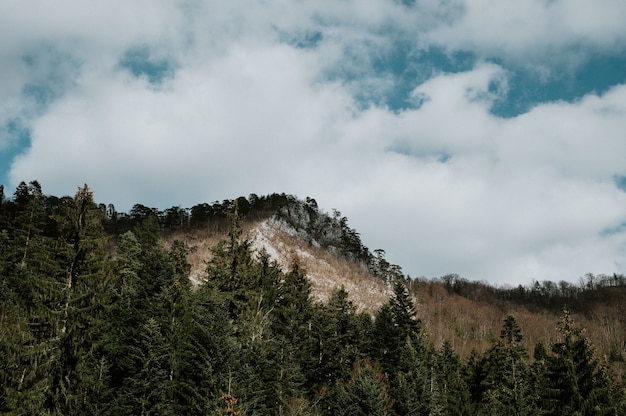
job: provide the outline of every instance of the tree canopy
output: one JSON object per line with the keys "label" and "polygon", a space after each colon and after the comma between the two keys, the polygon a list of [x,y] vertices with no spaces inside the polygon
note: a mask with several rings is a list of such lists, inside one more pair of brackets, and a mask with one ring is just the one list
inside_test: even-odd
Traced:
{"label": "tree canopy", "polygon": [[[10,415],[195,415],[202,414],[281,415],[399,415],[428,414],[601,415],[626,414],[626,397],[624,386],[596,354],[583,329],[577,327],[565,308],[553,342],[539,343],[533,358],[523,346],[524,333],[513,314],[506,317],[490,348],[462,360],[449,340],[430,341],[418,311],[419,291],[394,268],[384,264],[382,253],[369,259],[356,233],[349,231],[342,216],[335,215],[336,231],[325,230],[319,223],[317,203],[310,198],[301,210],[286,196],[263,197],[212,206],[167,210],[167,224],[178,227],[206,220],[229,207],[222,219],[229,224],[228,238],[211,248],[212,256],[196,287],[189,280],[188,248],[182,240],[166,246],[162,239],[163,221],[154,210],[136,205],[128,217],[96,202],[86,184],[72,197],[46,197],[37,182],[19,185],[11,201],[3,197],[0,208],[0,413]],[[338,250],[350,250],[354,261],[372,261],[392,291],[391,297],[373,316],[357,310],[345,288],[337,287],[328,300],[314,303],[306,271],[296,257],[285,271],[265,252],[253,252],[251,242],[241,233],[240,208],[251,214],[258,205],[269,211],[275,204],[288,211],[304,226],[321,235]]]}

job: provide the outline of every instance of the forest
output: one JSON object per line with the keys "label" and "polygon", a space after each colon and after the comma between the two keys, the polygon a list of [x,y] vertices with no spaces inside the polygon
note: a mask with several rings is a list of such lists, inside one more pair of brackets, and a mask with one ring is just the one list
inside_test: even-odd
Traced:
{"label": "forest", "polygon": [[[429,282],[404,276],[400,267],[386,262],[381,251],[370,252],[339,211],[324,215],[312,198],[301,201],[289,195],[252,196],[186,208],[173,207],[163,212],[137,204],[127,215],[97,201],[87,185],[79,188],[74,196],[57,197],[44,194],[38,182],[21,183],[10,198],[0,191],[0,414],[13,415],[561,415],[626,415],[626,389],[622,374],[616,374],[575,320],[569,307],[582,310],[598,297],[624,306],[625,276],[587,276],[582,285],[538,282],[533,287],[495,288],[451,275]],[[373,313],[359,311],[344,288],[338,286],[325,302],[313,302],[307,272],[297,257],[284,269],[264,251],[256,251],[242,232],[242,219],[278,215],[316,242],[366,268],[392,288],[390,299]],[[551,335],[529,347],[514,313],[507,314],[485,348],[459,354],[451,339],[434,340],[415,303],[423,291],[432,291],[435,284],[447,293],[502,304],[522,304],[542,310],[558,308]],[[162,238],[170,229],[201,226],[225,229],[225,238],[213,247],[200,284],[190,282],[189,246],[179,239],[166,246]],[[624,345],[617,345],[610,360],[623,363]]]}

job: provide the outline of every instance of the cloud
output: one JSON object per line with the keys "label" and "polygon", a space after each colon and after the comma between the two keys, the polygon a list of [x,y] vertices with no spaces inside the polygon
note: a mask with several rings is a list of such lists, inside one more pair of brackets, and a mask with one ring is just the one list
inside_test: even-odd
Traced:
{"label": "cloud", "polygon": [[[0,37],[12,40],[0,44],[0,56],[7,64],[0,86],[4,99],[0,106],[0,150],[30,137],[30,145],[12,161],[10,175],[13,187],[21,180],[39,179],[48,194],[70,194],[85,181],[93,188],[97,199],[125,211],[136,202],[158,207],[185,206],[256,193],[284,192],[315,198],[325,210],[340,209],[371,248],[384,248],[390,260],[403,266],[407,274],[434,277],[450,273],[502,283],[527,283],[532,279],[573,280],[588,272],[625,272],[626,197],[621,180],[626,174],[620,155],[625,154],[626,86],[614,85],[576,100],[537,104],[527,112],[505,119],[493,115],[492,108],[510,97],[511,72],[505,61],[525,61],[555,71],[570,60],[571,48],[577,46],[581,57],[592,47],[610,48],[624,44],[623,29],[607,11],[611,3],[580,4],[580,12],[562,2],[525,1],[510,5],[484,1],[416,2],[347,1],[293,2],[110,2],[87,6],[69,0],[59,3],[36,2],[42,13],[32,14],[20,3],[11,3],[0,18]],[[587,16],[607,17],[603,26]],[[544,60],[556,50],[563,56]],[[616,16],[623,6],[614,3]]]}
{"label": "cloud", "polygon": [[[510,119],[499,119],[488,112],[493,97],[488,89],[489,79],[498,81],[502,74],[494,65],[483,65],[467,73],[439,76],[415,90],[430,97],[420,108],[397,115],[380,109],[372,110],[363,129],[375,136],[391,138],[387,153],[381,153],[377,167],[370,166],[357,192],[348,192],[340,203],[350,212],[349,217],[365,235],[375,235],[379,244],[390,252],[400,264],[409,264],[421,275],[438,276],[463,270],[473,278],[499,282],[528,282],[532,279],[572,280],[588,271],[622,270],[625,236],[620,225],[624,223],[626,194],[614,184],[614,175],[624,170],[620,157],[626,150],[621,136],[626,110],[626,87],[619,85],[603,96],[590,95],[575,103],[558,103],[539,106],[529,113]],[[402,152],[395,151],[394,141],[402,143]],[[385,221],[372,220],[373,214],[384,217]],[[616,232],[607,239],[606,228]]]}
{"label": "cloud", "polygon": [[443,45],[450,49],[466,49],[474,51],[484,57],[500,57],[517,63],[536,67],[537,71],[552,72],[568,72],[591,56],[623,49],[626,41],[626,31],[622,18],[626,13],[626,4],[617,0],[606,0],[594,2],[555,0],[526,0],[510,3],[487,0],[446,1],[443,12],[439,6],[438,14],[444,18],[439,19],[433,13],[434,27],[425,34],[429,41]]}
{"label": "cloud", "polygon": [[[87,73],[77,81],[77,88],[51,106],[46,114],[33,123],[32,145],[28,153],[16,161],[12,174],[16,180],[29,174],[47,179],[41,181],[67,185],[71,177],[84,176],[94,187],[113,178],[105,172],[113,169],[118,181],[136,189],[146,189],[141,184],[152,179],[166,187],[176,185],[181,177],[189,178],[200,199],[208,184],[224,195],[243,177],[264,188],[280,178],[287,178],[300,153],[318,154],[319,139],[326,133],[325,126],[340,115],[351,104],[350,97],[336,91],[334,84],[315,85],[316,61],[309,53],[278,44],[264,46],[237,45],[225,56],[194,68],[181,68],[174,79],[165,79],[158,89],[154,89],[148,78],[136,77],[124,70],[106,73]],[[52,151],[59,155],[53,161],[47,157]],[[246,186],[249,192],[260,192],[254,187]]]}

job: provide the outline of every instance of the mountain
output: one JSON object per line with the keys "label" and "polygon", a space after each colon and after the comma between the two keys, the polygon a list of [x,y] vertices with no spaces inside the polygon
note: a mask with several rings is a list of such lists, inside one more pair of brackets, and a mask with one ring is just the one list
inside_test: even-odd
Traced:
{"label": "mountain", "polygon": [[[243,237],[251,241],[253,250],[257,252],[264,251],[284,270],[288,270],[290,263],[296,259],[301,264],[312,287],[312,299],[317,302],[326,302],[336,287],[344,287],[359,310],[374,313],[383,303],[387,302],[392,293],[389,285],[382,279],[374,274],[365,264],[357,262],[340,254],[328,246],[323,247],[307,233],[299,231],[284,220],[277,217],[272,217],[259,220],[245,221]],[[196,284],[201,283],[205,272],[205,266],[212,256],[210,248],[220,240],[227,237],[226,232],[215,232],[208,229],[195,229],[186,231],[178,231],[166,234],[165,240],[168,247],[176,240],[184,241],[189,249],[188,259],[191,265],[190,279]]]}
{"label": "mountain", "polygon": [[413,414],[544,414],[564,416],[574,414],[625,414],[626,277],[585,275],[580,284],[536,282],[530,287],[498,288],[450,274],[436,279],[415,279],[404,275],[400,266],[388,263],[382,249],[369,250],[339,211],[324,213],[313,199],[280,194],[244,197],[186,208],[175,206],[163,211],[137,204],[127,213],[118,213],[112,205],[98,204],[86,184],[73,197],[44,195],[38,182],[21,183],[11,199],[0,198],[0,414],[258,414],[262,415]]}
{"label": "mountain", "polygon": [[[387,263],[382,249],[372,251],[363,245],[358,232],[348,226],[348,219],[337,210],[328,213],[319,208],[315,199],[308,197],[303,200],[285,193],[262,196],[255,195],[199,204],[187,209],[176,206],[163,210],[136,203],[128,213],[117,212],[113,205],[98,204],[98,208],[106,214],[105,229],[111,237],[108,250],[113,254],[120,235],[150,218],[156,218],[166,248],[171,248],[175,241],[182,242],[186,248],[186,259],[190,264],[189,278],[196,286],[206,279],[206,264],[213,256],[212,247],[227,238],[234,211],[242,218],[243,238],[249,240],[254,251],[264,251],[286,271],[295,259],[301,264],[311,285],[312,300],[319,303],[327,301],[335,288],[344,287],[358,310],[374,315],[392,294],[391,283],[399,278],[406,282],[414,299],[417,314],[434,346],[447,339],[462,357],[467,357],[472,350],[485,351],[494,340],[505,317],[514,313],[525,335],[524,344],[529,353],[533,351],[537,342],[551,343],[558,338],[554,330],[565,306],[571,311],[573,319],[586,330],[600,358],[620,373],[624,373],[626,353],[626,278],[620,275],[608,276],[586,275],[578,286],[565,282],[535,282],[531,287],[497,288],[482,282],[472,282],[455,275],[442,276],[438,279],[411,279],[404,275],[400,266]],[[44,196],[39,184],[35,181],[29,184],[21,183],[11,200],[3,199],[4,212],[8,214],[33,198],[42,198],[41,213],[49,217],[39,227],[52,227],[50,219],[65,209],[70,197]]]}
{"label": "mountain", "polygon": [[[244,207],[243,238],[250,240],[253,249],[258,252],[263,250],[285,270],[295,258],[302,265],[311,284],[313,301],[321,303],[327,301],[335,287],[344,287],[358,310],[373,314],[393,295],[390,282],[399,277],[406,281],[414,300],[417,314],[433,344],[438,346],[446,339],[461,357],[468,357],[473,350],[484,351],[494,342],[506,315],[513,314],[524,332],[524,347],[532,354],[538,342],[550,343],[559,340],[555,330],[564,307],[568,308],[574,321],[585,330],[597,350],[598,357],[620,375],[625,373],[626,365],[626,277],[586,275],[578,286],[563,282],[535,282],[532,287],[496,288],[485,283],[468,281],[457,275],[449,275],[436,279],[411,279],[403,275],[401,268],[386,262],[383,250],[371,251],[361,243],[358,232],[350,228],[345,217],[336,209],[331,215],[318,208],[314,199],[301,200],[293,196],[275,194],[264,197],[255,196],[216,203],[214,213],[224,208],[233,210],[236,204]],[[174,227],[164,234],[167,245],[179,239],[189,246],[190,277],[196,284],[202,281],[206,262],[211,258],[211,247],[221,239],[227,238],[228,225],[223,216],[216,221],[210,221],[200,227]]]}

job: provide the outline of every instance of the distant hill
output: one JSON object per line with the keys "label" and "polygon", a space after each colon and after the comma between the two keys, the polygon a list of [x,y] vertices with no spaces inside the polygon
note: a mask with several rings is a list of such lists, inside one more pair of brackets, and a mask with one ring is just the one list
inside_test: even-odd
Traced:
{"label": "distant hill", "polygon": [[[464,358],[473,350],[484,351],[496,337],[503,319],[509,312],[516,316],[525,335],[524,344],[531,354],[537,341],[555,341],[554,328],[565,305],[569,308],[575,321],[588,332],[600,358],[623,374],[626,363],[626,278],[622,275],[604,276],[586,275],[577,286],[567,282],[536,281],[531,287],[515,287],[497,288],[482,282],[471,282],[457,275],[448,275],[435,279],[412,279],[404,275],[400,266],[387,263],[383,249],[371,250],[362,243],[359,233],[348,226],[348,219],[337,210],[327,213],[321,209],[313,198],[300,199],[292,195],[276,193],[264,196],[253,195],[209,203],[201,203],[189,208],[175,206],[162,210],[136,203],[128,213],[117,212],[113,205],[98,204],[105,215],[105,229],[112,237],[109,250],[114,251],[117,236],[132,229],[149,217],[157,218],[165,244],[169,248],[177,239],[187,246],[187,259],[191,265],[189,277],[196,285],[204,279],[206,263],[212,256],[211,247],[227,237],[234,211],[243,219],[244,238],[249,239],[255,251],[263,250],[285,269],[296,258],[306,271],[315,301],[322,302],[328,299],[334,288],[344,287],[359,310],[374,314],[391,296],[390,282],[398,278],[405,280],[415,300],[419,319],[423,322],[429,337],[436,345],[444,339],[449,339],[458,353]],[[21,184],[10,201],[2,194],[4,212],[42,190],[36,182]],[[53,213],[61,210],[71,197],[44,196],[46,212]]]}
{"label": "distant hill", "polygon": [[[437,345],[447,338],[461,357],[467,357],[472,350],[485,351],[497,337],[503,320],[509,314],[514,314],[525,336],[524,345],[531,355],[537,342],[555,342],[557,334],[554,330],[564,307],[570,308],[574,321],[586,330],[600,358],[621,375],[626,368],[626,279],[623,275],[604,276],[586,275],[578,286],[566,282],[536,281],[530,288],[525,286],[497,288],[482,282],[469,281],[457,275],[447,275],[437,279],[412,279],[403,275],[401,266],[389,264],[384,257],[384,250],[378,249],[373,252],[362,244],[359,233],[348,226],[348,220],[335,209],[332,214],[321,211],[312,197],[301,200],[291,195],[275,194],[262,197],[238,198],[211,205],[212,218],[200,221],[186,217],[181,221],[172,221],[164,229],[165,240],[169,245],[175,240],[183,240],[190,248],[189,260],[192,266],[191,280],[201,282],[206,261],[211,257],[210,247],[227,236],[228,226],[227,213],[237,207],[244,220],[244,238],[250,239],[255,250],[264,250],[285,269],[295,257],[303,266],[311,283],[314,300],[320,302],[327,300],[334,288],[343,286],[359,310],[374,313],[392,294],[389,282],[398,277],[405,279],[416,302],[417,315],[422,321],[432,342]],[[182,212],[199,212],[198,206]]]}
{"label": "distant hill", "polygon": [[536,282],[529,287],[495,287],[450,274],[433,280],[406,277],[399,266],[388,263],[383,249],[369,250],[339,211],[323,212],[314,199],[281,194],[247,197],[162,210],[137,204],[127,213],[118,213],[112,205],[97,204],[87,184],[72,197],[44,195],[37,181],[20,184],[11,198],[0,197],[0,414],[93,414],[210,414],[226,407],[227,414],[322,414],[542,414],[624,414],[626,399],[624,378],[626,349],[626,277],[585,275],[577,286],[564,282]]}

